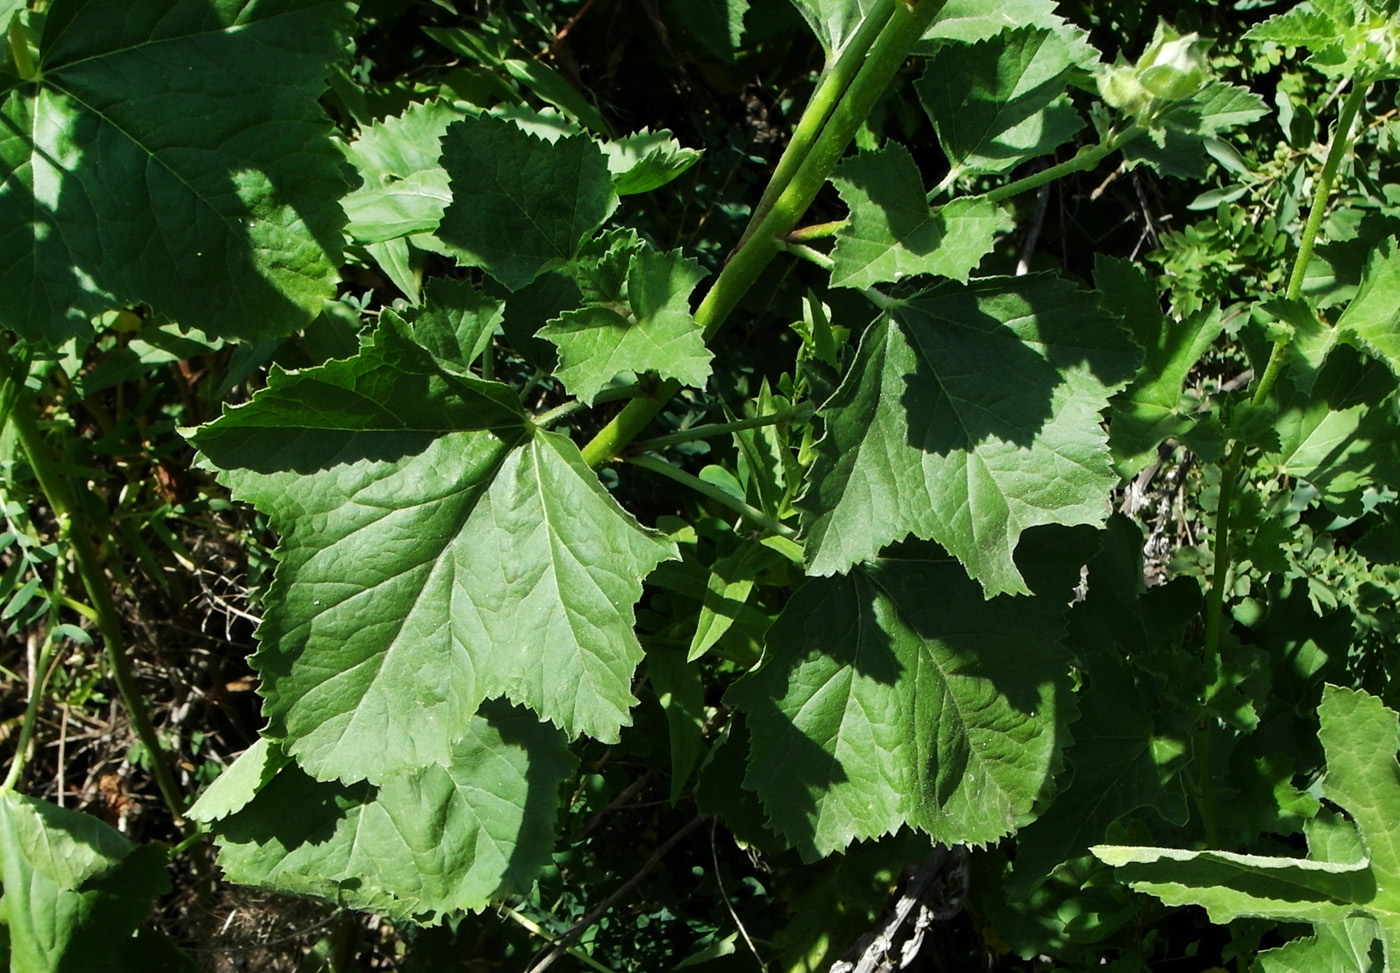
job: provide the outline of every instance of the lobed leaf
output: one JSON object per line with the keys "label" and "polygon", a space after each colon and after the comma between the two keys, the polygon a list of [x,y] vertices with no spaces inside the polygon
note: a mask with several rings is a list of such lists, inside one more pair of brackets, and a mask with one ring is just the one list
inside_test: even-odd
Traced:
{"label": "lobed leaf", "polygon": [[981,844],[1010,833],[1050,782],[1070,708],[1067,657],[1060,646],[1063,607],[1050,599],[984,598],[956,564],[935,555],[910,553],[860,567],[847,576],[811,580],[796,592],[768,633],[763,667],[739,681],[726,697],[745,712],[753,739],[745,786],[757,790],[773,826],[810,859],[845,848],[852,840],[881,836],[909,823],[939,842]]}
{"label": "lobed leaf", "polygon": [[1343,339],[1355,344],[1384,363],[1400,377],[1400,259],[1395,238],[1390,238],[1372,250],[1365,267],[1357,294],[1338,319],[1335,328]]}
{"label": "lobed leaf", "polygon": [[1029,591],[1011,559],[1020,533],[1035,524],[1102,524],[1108,513],[1107,495],[1115,483],[1099,415],[1111,394],[1126,383],[1138,359],[1133,346],[1089,294],[1052,275],[1029,275],[934,287],[905,302],[866,331],[846,378],[820,412],[826,425],[801,505],[811,573],[825,576],[874,558],[883,546],[911,535],[936,541],[958,558],[989,595]]}
{"label": "lobed leaf", "polygon": [[31,340],[53,343],[91,333],[89,318],[119,303],[146,303],[162,314],[215,335],[249,338],[285,333],[311,320],[334,294],[344,216],[336,200],[346,191],[328,121],[317,106],[328,64],[340,55],[350,6],[340,0],[54,0],[44,19],[38,78],[0,80],[0,287],[0,324]]}
{"label": "lobed leaf", "polygon": [[448,173],[438,164],[442,153],[441,139],[452,122],[462,118],[462,112],[445,100],[411,104],[402,114],[385,118],[365,128],[357,139],[347,145],[344,152],[362,180],[362,185],[341,201],[348,220],[346,230],[352,239],[364,243],[374,243],[409,235],[435,232],[451,198]]}
{"label": "lobed leaf", "polygon": [[1049,153],[1072,138],[1085,124],[1063,94],[1072,70],[1097,64],[1098,56],[1081,31],[1027,26],[1006,30],[975,44],[946,43],[937,47],[916,87],[919,99],[933,123],[941,145],[956,173],[1003,173],[1029,159]]}
{"label": "lobed leaf", "polygon": [[265,511],[282,538],[254,664],[263,675],[268,732],[318,779],[382,781],[394,772],[448,762],[452,746],[482,699],[504,695],[569,731],[615,741],[632,705],[631,678],[642,653],[632,629],[632,606],[641,595],[641,578],[675,551],[673,545],[644,530],[611,499],[568,439],[530,428],[508,388],[446,371],[412,339],[392,311],[355,357],[291,375],[274,373],[266,390],[193,435],[193,440],[235,495]]}
{"label": "lobed leaf", "polygon": [[292,764],[283,766],[243,807],[214,824],[221,868],[231,881],[328,899],[346,907],[368,910],[397,918],[430,922],[452,912],[480,910],[499,897],[527,892],[551,856],[559,785],[577,766],[561,733],[539,722],[531,713],[492,701],[468,721],[445,762],[390,774],[377,787],[364,782],[350,786],[317,781]]}
{"label": "lobed leaf", "polygon": [[704,387],[713,355],[706,347],[702,332],[690,312],[690,294],[705,275],[697,261],[683,257],[679,251],[660,252],[648,247],[624,255],[627,281],[613,301],[592,304],[566,312],[537,332],[558,347],[560,366],[556,372],[570,392],[589,403],[618,375],[638,376],[650,371],[695,387]]}
{"label": "lobed leaf", "polygon": [[469,266],[478,266],[512,291],[521,289],[544,271],[571,261],[618,204],[604,152],[586,135],[567,136],[551,142],[525,131],[505,119],[481,114],[452,123],[443,139],[442,165],[447,172],[452,199],[440,223],[439,238],[451,254]]}
{"label": "lobed leaf", "polygon": [[831,274],[831,285],[863,288],[917,274],[939,275],[965,282],[993,245],[996,236],[1012,229],[1013,219],[997,205],[980,198],[959,198],[939,208],[929,208],[918,169],[907,149],[892,140],[879,150],[863,152],[841,163],[831,179],[850,211],[848,223],[837,234]]}

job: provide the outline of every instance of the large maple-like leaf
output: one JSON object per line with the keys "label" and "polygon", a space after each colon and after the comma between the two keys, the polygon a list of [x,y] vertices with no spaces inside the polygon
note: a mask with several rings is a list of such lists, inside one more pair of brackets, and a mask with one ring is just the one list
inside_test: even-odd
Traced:
{"label": "large maple-like leaf", "polygon": [[844,571],[909,535],[936,540],[965,565],[989,594],[1028,591],[1011,558],[1022,531],[1037,524],[1102,524],[1108,513],[1107,496],[1115,481],[1098,412],[1133,373],[1138,352],[1090,294],[1055,276],[1029,275],[936,287],[904,303],[870,328],[842,385],[820,411],[826,427],[801,505],[812,572],[820,575]]}
{"label": "large maple-like leaf", "polygon": [[28,81],[0,75],[0,238],[0,323],[30,338],[53,341],[90,332],[89,317],[119,302],[143,302],[184,324],[220,335],[251,337],[289,330],[311,319],[334,293],[344,217],[336,201],[347,190],[327,121],[317,106],[328,62],[341,54],[340,34],[349,6],[340,0],[54,0],[44,20],[37,77]]}
{"label": "large maple-like leaf", "polygon": [[274,373],[266,391],[194,434],[194,441],[236,495],[267,512],[282,537],[255,662],[262,675],[270,732],[316,778],[379,781],[399,770],[449,762],[452,746],[483,698],[505,695],[569,731],[613,741],[629,718],[631,676],[643,653],[632,631],[632,606],[641,595],[641,578],[675,551],[673,545],[640,528],[608,495],[569,440],[528,426],[509,388],[449,372],[414,342],[394,312],[384,312],[381,326],[355,357],[291,375]]}
{"label": "large maple-like leaf", "polygon": [[843,577],[811,580],[795,594],[768,634],[764,667],[735,685],[728,697],[746,712],[753,742],[746,786],[757,789],[774,826],[810,858],[844,848],[851,840],[879,836],[909,823],[945,843],[984,843],[1008,834],[1041,794],[1053,772],[1069,703],[1068,657],[1060,647],[1064,602],[1053,597],[985,599],[956,563],[904,551],[905,556],[880,560]]}
{"label": "large maple-like leaf", "polygon": [[484,908],[494,898],[528,891],[540,869],[550,861],[559,785],[576,766],[562,735],[527,712],[492,701],[468,721],[445,762],[389,775],[379,786],[315,781],[262,740],[230,769],[191,812],[197,820],[211,822],[219,848],[219,863],[229,880],[292,893],[316,895],[349,906],[407,919],[431,920],[443,914]]}

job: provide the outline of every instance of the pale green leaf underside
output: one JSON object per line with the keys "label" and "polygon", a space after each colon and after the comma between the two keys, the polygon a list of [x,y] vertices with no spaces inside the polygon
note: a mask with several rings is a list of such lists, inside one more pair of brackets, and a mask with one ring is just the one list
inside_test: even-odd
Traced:
{"label": "pale green leaf underside", "polygon": [[[1400,839],[1394,824],[1400,817],[1400,768],[1395,757],[1400,745],[1400,717],[1369,693],[1328,685],[1319,708],[1320,738],[1328,766],[1321,786],[1325,797],[1348,814],[1366,855],[1358,860],[1350,853],[1354,842],[1328,838],[1325,832],[1310,842],[1314,856],[1341,852],[1342,861],[1275,858],[1212,851],[1196,852],[1169,849],[1103,846],[1093,849],[1095,856],[1117,868],[1118,878],[1171,904],[1198,904],[1204,906],[1214,921],[1223,923],[1244,915],[1321,924],[1325,939],[1338,937],[1337,924],[1352,917],[1371,917],[1385,951],[1387,970],[1400,963]],[[1349,937],[1363,930],[1344,931]]]}
{"label": "pale green leaf underside", "polygon": [[1089,294],[1054,276],[978,279],[968,286],[944,285],[911,300],[869,328],[845,380],[822,410],[826,427],[801,505],[812,573],[833,574],[875,557],[883,546],[911,535],[936,541],[958,558],[990,595],[1028,590],[1011,558],[1021,531],[1039,524],[1102,524],[1108,513],[1107,493],[1115,483],[1099,415],[1111,394],[1132,376],[1137,352]]}
{"label": "pale green leaf underside", "polygon": [[451,123],[461,118],[463,113],[444,100],[413,104],[400,115],[389,117],[370,125],[344,151],[364,183],[341,201],[348,219],[347,233],[358,242],[373,243],[413,234],[435,232],[451,198],[448,175],[438,162],[442,153],[440,141]]}
{"label": "pale green leaf underside", "polygon": [[757,790],[774,826],[811,859],[841,849],[855,839],[878,837],[909,823],[944,843],[985,843],[1011,832],[1047,784],[1055,759],[1068,685],[1067,659],[1059,646],[1062,608],[1043,599],[1001,598],[987,601],[956,564],[948,561],[886,559],[837,578],[811,580],[796,593],[768,634],[764,667],[735,686],[728,697],[746,712],[753,743],[746,785]]}
{"label": "pale green leaf underside", "polygon": [[1014,221],[999,206],[980,198],[960,198],[934,210],[926,203],[923,183],[913,159],[904,147],[890,140],[883,148],[848,159],[837,168],[832,180],[850,211],[849,221],[837,234],[831,276],[832,285],[863,288],[917,274],[937,275],[964,281],[991,249],[997,235],[1011,230]]}
{"label": "pale green leaf underside", "polygon": [[133,4],[125,0],[55,3],[48,13],[40,45],[43,80],[10,88],[0,109],[0,322],[35,340],[54,342],[90,332],[89,318],[115,304],[144,302],[179,322],[216,335],[252,338],[288,331],[310,320],[334,293],[343,215],[337,201],[346,189],[327,121],[316,104],[329,62],[342,53],[337,34],[349,15],[341,0],[227,0],[216,5],[202,0]]}
{"label": "pale green leaf underside", "polygon": [[293,893],[319,896],[348,907],[374,911],[397,918],[429,921],[448,913],[480,910],[495,898],[527,891],[551,855],[559,784],[573,772],[576,763],[559,731],[540,723],[533,714],[492,701],[468,721],[444,764],[389,775],[378,788],[364,782],[350,786],[315,781],[294,765],[285,766],[245,807],[215,825],[221,866],[230,881]]}
{"label": "pale green leaf underside", "polygon": [[943,149],[956,171],[972,173],[997,173],[1006,171],[1026,160],[1052,151],[1075,135],[1084,123],[1063,95],[1070,70],[1095,64],[1097,55],[1077,30],[1025,27],[1002,32],[977,44],[950,43],[938,46],[916,88],[921,102],[931,118]]}
{"label": "pale green leaf underside", "polygon": [[1371,953],[1377,931],[1375,921],[1364,917],[1352,917],[1337,923],[1317,923],[1315,937],[1294,941],[1280,948],[1263,951],[1257,955],[1254,968],[1261,973],[1371,973],[1379,968],[1373,964]]}
{"label": "pale green leaf underside", "polygon": [[829,63],[857,30],[866,12],[878,5],[878,0],[791,0],[793,5],[807,22],[826,54]]}
{"label": "pale green leaf underside", "polygon": [[449,176],[452,199],[440,223],[439,237],[451,254],[470,266],[478,266],[513,291],[522,288],[542,272],[575,258],[583,244],[612,212],[618,202],[604,154],[591,138],[581,135],[560,138],[551,143],[502,118],[482,114],[452,123],[443,139],[442,164]]}
{"label": "pale green leaf underside", "polygon": [[689,309],[689,296],[704,274],[696,261],[683,257],[678,250],[662,253],[648,247],[631,255],[626,274],[625,304],[596,304],[567,312],[537,333],[557,346],[561,365],[555,372],[570,392],[589,403],[616,377],[652,371],[690,386],[703,387],[709,375],[712,356]]}
{"label": "pale green leaf underside", "polygon": [[982,0],[948,0],[916,49],[916,53],[923,54],[931,52],[939,42],[950,40],[972,43],[988,39],[1002,32],[1020,27],[1034,26],[1063,32],[1067,39],[1082,37],[1083,32],[1071,25],[1056,13],[1056,0],[999,0],[994,5]]}
{"label": "pale green leaf underside", "polygon": [[262,675],[269,730],[310,774],[322,779],[379,781],[400,770],[448,762],[451,745],[483,698],[505,696],[569,731],[615,741],[634,701],[629,686],[642,651],[631,628],[643,577],[675,548],[643,529],[611,499],[568,439],[527,428],[509,389],[444,371],[408,337],[402,323],[387,311],[381,327],[354,358],[292,375],[274,375],[267,391],[195,434],[195,442],[235,494],[267,512],[282,537],[255,662]]}

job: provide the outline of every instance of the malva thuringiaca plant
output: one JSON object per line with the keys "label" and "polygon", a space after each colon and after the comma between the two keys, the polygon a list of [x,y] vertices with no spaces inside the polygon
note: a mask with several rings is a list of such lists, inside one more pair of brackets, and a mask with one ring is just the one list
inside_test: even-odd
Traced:
{"label": "malva thuringiaca plant", "polygon": [[[667,129],[632,132],[508,32],[551,15],[579,24],[591,3],[536,3],[474,19],[437,0],[423,37],[472,67],[451,76],[423,68],[378,90],[343,62],[383,15],[337,0],[0,0],[8,45],[0,71],[0,411],[6,496],[32,479],[57,553],[7,560],[5,580],[56,593],[22,618],[43,634],[0,806],[0,949],[13,970],[183,968],[174,943],[144,926],[173,856],[199,855],[209,839],[227,879],[428,926],[495,906],[592,969],[640,968],[551,917],[542,882],[557,881],[600,747],[644,756],[711,826],[815,876],[832,855],[897,871],[941,846],[972,848],[968,908],[1006,963],[1050,954],[1066,968],[1148,969],[1162,905],[1200,904],[1228,930],[1223,954],[1261,970],[1390,970],[1400,963],[1400,814],[1394,602],[1400,558],[1400,140],[1397,0],[1313,0],[1214,41],[1161,24],[1138,58],[1106,56],[1053,0],[731,0],[704,8],[730,59],[764,18],[810,26],[822,65],[762,189],[741,202],[748,225],[681,244],[658,232],[658,199],[715,199],[701,152]],[[122,547],[83,494],[50,415],[84,358],[118,330],[172,328],[247,365],[225,386],[249,391],[210,422],[174,414],[213,490],[256,509],[278,540],[257,634],[261,737],[195,800],[175,777],[128,661],[129,634],[109,577]],[[45,680],[69,644],[96,638],[178,831],[175,847],[134,843],[100,820],[22,792]],[[1154,253],[1101,253],[1072,265],[1035,257],[1036,211],[1056,184],[1098,171],[1168,185],[1208,182],[1206,222],[1158,234]],[[696,955],[790,970],[823,969],[849,946],[812,926],[719,930]],[[280,339],[346,320],[355,343],[301,367],[264,369]],[[1166,553],[1146,542],[1134,498],[1169,469],[1175,478],[1160,518],[1188,525]],[[738,333],[777,314],[793,325],[764,345],[787,353],[737,377]],[[346,306],[347,267],[374,272],[395,300]],[[816,886],[790,913],[834,914]],[[1267,96],[1224,78],[1232,69],[1269,81]],[[1276,115],[1281,153],[1251,144]]]}

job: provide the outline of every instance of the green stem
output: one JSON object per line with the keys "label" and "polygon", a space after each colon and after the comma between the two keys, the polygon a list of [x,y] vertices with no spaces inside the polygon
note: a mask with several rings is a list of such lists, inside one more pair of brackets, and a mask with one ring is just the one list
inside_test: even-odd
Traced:
{"label": "green stem", "polygon": [[[554,947],[559,947],[559,940],[552,936],[538,924],[514,909],[502,903],[497,908],[532,934],[544,940]],[[563,947],[564,951],[573,957],[599,973],[615,973],[610,968],[605,966],[594,959],[587,953],[571,944]]]}
{"label": "green stem", "polygon": [[836,61],[826,67],[771,177],[767,186],[742,235],[738,246],[742,247],[759,227],[801,166],[842,96],[857,73],[869,49],[895,12],[896,0],[879,0],[867,13],[860,26],[838,55]]}
{"label": "green stem", "polygon": [[536,427],[547,429],[568,416],[585,409],[587,405],[579,400],[573,400],[562,404],[546,411],[535,417],[533,421]]}
{"label": "green stem", "polygon": [[[1341,109],[1321,175],[1317,181],[1308,217],[1303,229],[1285,296],[1289,300],[1297,300],[1300,296],[1305,275],[1338,173],[1352,146],[1354,122],[1362,107],[1369,85],[1358,80]],[[1285,336],[1277,339],[1271,350],[1269,360],[1253,394],[1252,403],[1261,405],[1272,389],[1286,360],[1291,337]]]}
{"label": "green stem", "polygon": [[19,16],[12,16],[7,29],[7,38],[12,61],[19,77],[27,81],[35,80],[39,74],[30,53],[25,27]]}
{"label": "green stem", "polygon": [[797,228],[790,232],[785,239],[790,243],[805,243],[834,236],[843,228],[849,224],[849,220],[839,220],[820,224],[815,224]]}
{"label": "green stem", "polygon": [[787,242],[782,246],[785,251],[808,261],[829,272],[835,268],[836,264],[832,257],[805,244]]}
{"label": "green stem", "polygon": [[[56,604],[50,612],[50,626],[35,662],[29,697],[12,763],[4,781],[0,786],[0,791],[12,791],[19,780],[28,758],[29,747],[38,718],[38,713],[43,694],[53,664],[56,648],[52,630],[58,620],[52,616],[56,613]],[[56,588],[61,582],[61,575],[55,582]]]}
{"label": "green stem", "polygon": [[631,447],[638,452],[656,451],[673,445],[703,439],[714,438],[736,432],[792,421],[803,421],[815,414],[815,406],[809,402],[776,413],[732,422],[704,424],[681,430],[674,433],[636,443]]}
{"label": "green stem", "polygon": [[1057,165],[1038,171],[1024,178],[990,191],[982,197],[994,203],[1009,199],[1039,187],[1071,173],[1092,170],[1105,158],[1145,131],[1141,126],[1131,125],[1119,131],[1110,133],[1099,145],[1082,147],[1073,157]]}
{"label": "green stem", "polygon": [[[853,80],[802,158],[801,163],[773,201],[770,209],[733,255],[704,298],[694,316],[709,343],[781,247],[781,242],[796,226],[908,54],[943,5],[941,0],[925,0],[912,8],[901,2],[879,32]],[[681,386],[668,380],[647,396],[634,399],[583,448],[583,457],[593,467],[599,466],[617,456],[637,436]]]}
{"label": "green stem", "polygon": [[793,540],[798,537],[797,531],[784,525],[779,521],[719,488],[660,459],[649,456],[634,456],[625,460],[628,464],[657,473],[683,485],[725,506],[746,520],[772,534]]}
{"label": "green stem", "polygon": [[[127,659],[119,614],[93,542],[96,531],[84,521],[70,491],[68,482],[61,474],[35,419],[33,405],[28,396],[20,396],[10,411],[9,420],[52,512],[61,525],[90,600],[97,613],[97,624],[106,649],[114,681],[127,707],[133,727],[150,754],[154,777],[164,800],[182,831],[188,832],[191,826],[184,818],[184,801],[169,766]],[[0,354],[0,383],[23,385],[23,376],[15,373],[8,355]]]}

